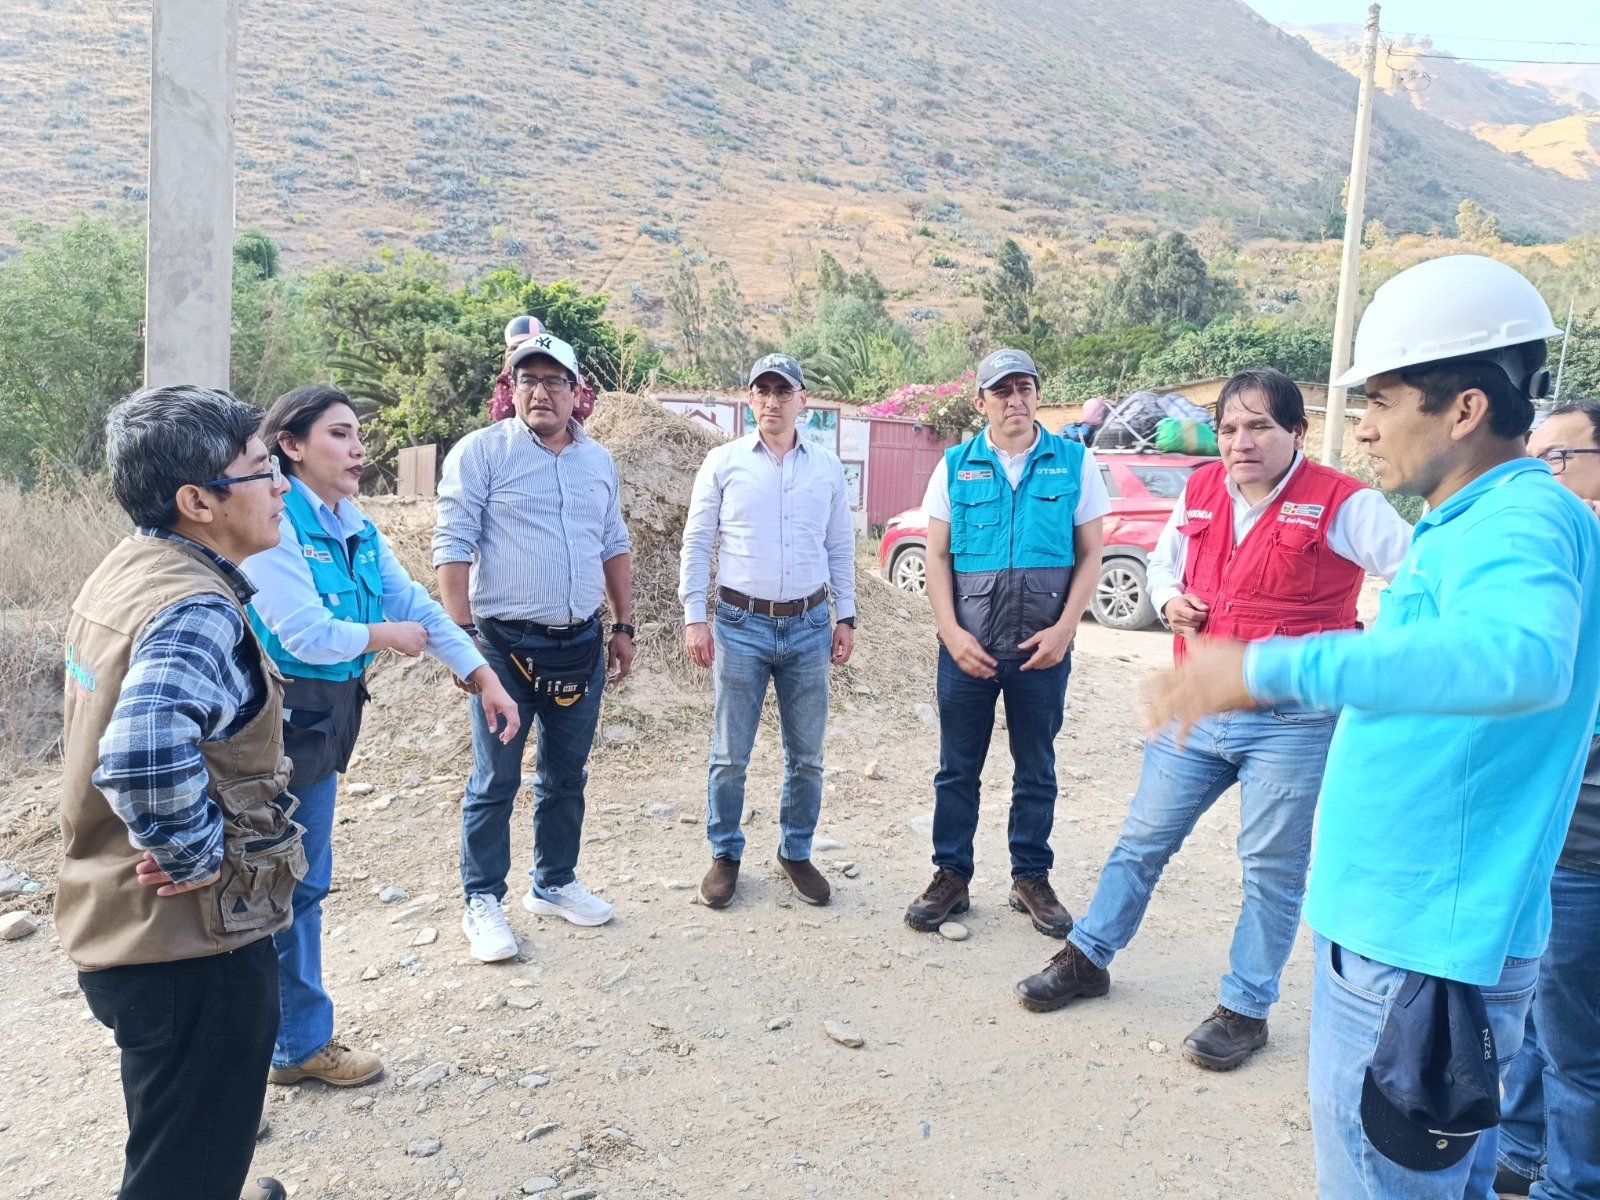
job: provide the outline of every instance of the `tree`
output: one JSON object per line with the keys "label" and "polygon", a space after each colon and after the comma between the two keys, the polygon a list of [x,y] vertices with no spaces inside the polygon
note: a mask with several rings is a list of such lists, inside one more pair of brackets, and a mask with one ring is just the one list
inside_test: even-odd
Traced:
{"label": "tree", "polygon": [[706,334],[706,304],[697,273],[688,259],[680,259],[675,265],[667,281],[665,289],[665,303],[674,332],[682,348],[683,365],[697,374],[701,367],[702,348]]}
{"label": "tree", "polygon": [[727,263],[719,261],[710,266],[711,286],[709,295],[707,328],[704,349],[704,366],[713,383],[725,386],[737,386],[741,384],[752,358],[751,347],[747,327],[752,313]]}
{"label": "tree", "polygon": [[239,232],[234,239],[233,254],[236,272],[242,269],[252,271],[257,279],[273,279],[279,274],[279,249],[277,243],[258,229],[247,229]]}
{"label": "tree", "polygon": [[1299,380],[1321,380],[1326,378],[1331,357],[1331,338],[1322,330],[1287,325],[1281,321],[1263,317],[1259,318],[1229,318],[1183,334],[1164,349],[1143,359],[1138,372],[1141,382],[1152,385],[1170,384],[1192,379],[1228,376],[1245,367],[1272,366]]}
{"label": "tree", "polygon": [[1019,343],[1030,350],[1036,348],[1049,337],[1049,326],[1037,310],[1036,282],[1029,257],[1014,240],[1007,238],[996,254],[996,269],[983,283],[980,290],[983,304],[982,325],[991,337],[1002,342]]}
{"label": "tree", "polygon": [[13,232],[22,249],[0,265],[0,472],[25,482],[43,465],[69,475],[98,471],[103,464],[105,416],[111,407],[140,384],[142,378],[145,244],[142,230],[117,227],[105,221],[83,217],[54,233],[35,223],[14,224]]}
{"label": "tree", "polygon": [[1498,240],[1498,215],[1486,210],[1470,198],[1465,198],[1459,203],[1455,220],[1460,239],[1473,242]]}
{"label": "tree", "polygon": [[1102,316],[1104,325],[1158,325],[1173,321],[1190,321],[1204,325],[1222,306],[1232,300],[1230,286],[1212,279],[1202,258],[1183,233],[1175,230],[1159,238],[1145,238],[1135,245],[1123,260],[1106,293]]}

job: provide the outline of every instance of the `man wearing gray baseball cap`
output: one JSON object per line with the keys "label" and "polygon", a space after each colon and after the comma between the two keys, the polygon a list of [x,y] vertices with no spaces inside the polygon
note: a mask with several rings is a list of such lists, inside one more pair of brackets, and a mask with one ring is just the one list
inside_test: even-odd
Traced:
{"label": "man wearing gray baseball cap", "polygon": [[[833,452],[799,438],[796,420],[805,403],[804,375],[796,359],[773,353],[758,360],[749,371],[749,401],[757,431],[711,449],[694,482],[681,550],[679,597],[684,607],[685,645],[690,659],[714,673],[714,726],[708,777],[707,834],[714,859],[698,890],[701,902],[715,910],[733,901],[745,839],[741,826],[747,768],[769,682],[776,692],[785,765],[779,814],[778,866],[803,902],[820,906],[830,901],[830,885],[810,862],[813,832],[820,812],[830,665],[851,658],[855,612],[854,531],[842,465]],[[719,541],[714,621],[708,622],[711,554]],[[837,621],[829,621],[830,594]]]}
{"label": "man wearing gray baseball cap", "polygon": [[1057,794],[1054,740],[1061,729],[1073,637],[1098,580],[1103,517],[1111,505],[1098,466],[1084,445],[1053,435],[1034,419],[1040,400],[1039,373],[1029,354],[1004,348],[987,356],[978,366],[976,407],[986,419],[985,429],[969,441],[949,449],[930,479],[923,504],[928,519],[927,586],[940,640],[937,688],[941,749],[935,788],[933,880],[904,917],[914,930],[935,930],[949,915],[966,911],[979,804],[980,776],[991,740],[996,702],[1004,696],[1014,768],[1010,820],[1011,908],[1029,915],[1036,930],[1063,939],[1074,923],[1048,881],[1053,855],[1049,843]]}

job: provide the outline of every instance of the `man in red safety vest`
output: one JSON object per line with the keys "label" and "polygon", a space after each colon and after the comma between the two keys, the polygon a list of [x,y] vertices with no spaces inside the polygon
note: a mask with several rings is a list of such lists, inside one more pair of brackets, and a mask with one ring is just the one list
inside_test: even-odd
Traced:
{"label": "man in red safety vest", "polygon": [[[1136,795],[1088,910],[1048,966],[1015,987],[1023,1006],[1042,1012],[1108,992],[1110,959],[1133,939],[1163,868],[1211,805],[1236,782],[1240,785],[1239,848],[1245,894],[1216,1011],[1183,1041],[1184,1057],[1207,1069],[1230,1070],[1267,1042],[1267,1017],[1296,934],[1305,888],[1315,807],[1336,714],[1288,704],[1202,719],[1180,744],[1169,727],[1148,740]],[[1301,392],[1283,372],[1265,368],[1242,371],[1227,381],[1216,403],[1220,460],[1193,472],[1147,566],[1153,602],[1175,636],[1175,657],[1182,659],[1187,639],[1201,635],[1242,641],[1357,627],[1357,598],[1368,571],[1390,579],[1409,548],[1411,529],[1379,493],[1356,478],[1307,460],[1301,451],[1307,424]]]}

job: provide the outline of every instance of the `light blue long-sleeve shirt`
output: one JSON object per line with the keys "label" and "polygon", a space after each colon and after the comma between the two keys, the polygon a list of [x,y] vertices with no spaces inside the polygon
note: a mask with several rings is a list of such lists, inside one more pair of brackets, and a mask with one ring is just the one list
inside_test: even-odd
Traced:
{"label": "light blue long-sleeve shirt", "polygon": [[830,588],[837,618],[855,618],[855,536],[842,464],[832,452],[801,440],[780,461],[754,433],[710,449],[694,481],[682,542],[679,595],[687,624],[707,621],[711,556],[717,544],[718,584],[758,599],[785,601],[808,597],[824,584]]}
{"label": "light blue long-sleeve shirt", "polygon": [[1246,682],[1253,697],[1263,703],[1291,700],[1341,712],[1327,762],[1304,919],[1313,929],[1342,946],[1386,964],[1479,985],[1495,983],[1508,956],[1537,957],[1544,949],[1550,925],[1549,883],[1576,799],[1600,697],[1600,523],[1538,460],[1520,459],[1491,469],[1423,517],[1372,629],[1257,642],[1246,653]]}
{"label": "light blue long-sleeve shirt", "polygon": [[630,551],[629,533],[620,508],[620,482],[610,453],[587,435],[575,420],[568,423],[571,442],[558,451],[550,449],[519,419],[507,419],[468,433],[447,455],[437,492],[437,522],[432,545],[434,565],[470,562],[469,595],[473,617],[529,621],[558,626],[583,622],[595,614],[605,599],[604,562]]}
{"label": "light blue long-sleeve shirt", "polygon": [[[330,664],[351,661],[366,651],[370,632],[364,623],[336,618],[316,588],[297,533],[288,517],[280,522],[280,544],[247,559],[241,569],[257,590],[252,602],[256,613],[295,658],[309,664]],[[456,626],[438,602],[405,571],[380,531],[375,539],[382,584],[382,610],[386,621],[414,621],[423,625],[428,635],[426,651],[463,680],[486,662],[469,636]],[[325,531],[343,541],[362,530],[368,520],[348,498],[331,508],[297,478],[290,482],[307,499]]]}

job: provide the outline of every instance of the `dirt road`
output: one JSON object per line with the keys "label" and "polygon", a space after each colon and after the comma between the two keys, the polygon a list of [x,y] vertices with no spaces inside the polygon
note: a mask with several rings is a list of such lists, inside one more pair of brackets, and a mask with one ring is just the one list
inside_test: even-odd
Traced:
{"label": "dirt road", "polygon": [[[750,780],[749,845],[737,903],[718,913],[692,903],[692,886],[708,863],[701,822],[709,715],[702,692],[646,674],[609,699],[591,778],[581,876],[618,905],[610,926],[583,931],[512,908],[522,958],[487,967],[466,956],[456,893],[457,804],[467,759],[463,714],[431,664],[381,669],[362,754],[347,777],[336,841],[336,892],[326,904],[327,969],[342,1038],[385,1055],[387,1079],[353,1094],[310,1084],[272,1091],[256,1166],[287,1181],[296,1197],[637,1197],[1308,1196],[1313,1179],[1303,1078],[1310,968],[1303,944],[1289,966],[1270,1046],[1239,1073],[1210,1075],[1180,1060],[1178,1042],[1212,1008],[1239,897],[1234,796],[1224,797],[1167,872],[1139,939],[1114,965],[1112,994],[1044,1017],[1023,1011],[1009,989],[1057,948],[1006,907],[1004,737],[990,758],[968,941],[911,932],[900,914],[929,878],[927,823],[938,740],[915,706],[932,703],[926,616],[898,609],[906,655],[880,642],[842,690],[830,728],[819,862],[830,870],[836,901],[822,910],[799,904],[773,870],[780,756],[774,729],[764,726]],[[0,945],[0,1192],[13,1197],[103,1197],[113,1192],[124,1130],[114,1047],[89,1015],[49,924],[29,939]],[[1081,913],[1123,813],[1140,765],[1137,683],[1166,658],[1164,638],[1084,627],[1059,752],[1055,883],[1070,908]],[[850,1025],[865,1043],[849,1049],[824,1032],[829,1020]],[[17,807],[49,780],[24,781],[1,805]],[[380,902],[384,886],[404,888],[408,900]],[[515,828],[528,830],[524,793]],[[516,866],[530,857],[523,831]]]}

